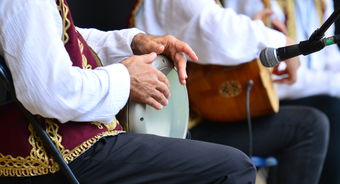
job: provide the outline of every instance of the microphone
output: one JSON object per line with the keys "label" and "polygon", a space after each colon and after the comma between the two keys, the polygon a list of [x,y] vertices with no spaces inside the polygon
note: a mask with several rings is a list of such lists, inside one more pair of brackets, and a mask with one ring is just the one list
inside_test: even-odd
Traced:
{"label": "microphone", "polygon": [[293,45],[284,47],[276,48],[278,49],[272,48],[266,48],[261,51],[260,56],[260,60],[262,64],[263,65],[267,67],[272,67],[276,65],[281,61],[287,60],[287,59],[295,57],[302,54],[306,55],[319,51],[325,47],[339,42],[340,38],[340,35],[336,35],[334,36],[315,41],[313,40],[309,40],[303,41],[298,44]]}

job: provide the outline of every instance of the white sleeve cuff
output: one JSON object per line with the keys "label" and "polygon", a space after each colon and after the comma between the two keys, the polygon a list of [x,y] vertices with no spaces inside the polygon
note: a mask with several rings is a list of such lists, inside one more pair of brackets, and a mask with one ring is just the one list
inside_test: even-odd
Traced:
{"label": "white sleeve cuff", "polygon": [[[81,117],[81,119],[77,119],[77,121],[80,121],[92,119],[96,120],[102,123],[110,123],[114,119],[116,114],[125,106],[129,97],[130,91],[130,76],[128,71],[126,67],[122,64],[114,64],[103,67],[99,67],[95,70],[102,70],[107,75],[109,79],[107,83],[108,87],[108,91],[107,96],[102,102],[99,108],[95,109],[90,113]],[[104,108],[100,108],[101,107],[106,107]]]}

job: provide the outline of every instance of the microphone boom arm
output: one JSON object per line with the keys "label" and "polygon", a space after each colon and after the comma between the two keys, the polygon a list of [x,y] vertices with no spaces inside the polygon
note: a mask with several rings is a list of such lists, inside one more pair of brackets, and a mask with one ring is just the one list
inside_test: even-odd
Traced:
{"label": "microphone boom arm", "polygon": [[327,30],[340,16],[340,7],[337,7],[327,20],[324,23],[321,27],[313,32],[309,39],[311,41],[321,40],[324,36],[324,35]]}

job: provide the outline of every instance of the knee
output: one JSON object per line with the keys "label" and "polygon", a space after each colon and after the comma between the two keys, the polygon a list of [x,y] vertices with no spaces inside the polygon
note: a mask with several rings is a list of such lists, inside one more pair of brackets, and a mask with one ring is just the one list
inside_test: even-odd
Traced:
{"label": "knee", "polygon": [[306,121],[302,123],[306,123],[305,127],[308,127],[310,134],[311,137],[314,137],[314,139],[320,141],[323,145],[327,145],[328,144],[329,134],[329,122],[328,118],[325,113],[324,113],[317,109],[313,108],[307,108],[304,110],[308,111],[308,116],[306,116]]}
{"label": "knee", "polygon": [[256,175],[256,169],[254,165],[248,156],[241,151],[237,149],[230,147],[229,147],[227,152],[228,156],[224,156],[223,163],[224,166],[225,164],[225,168],[230,168],[229,171],[225,177],[235,181],[241,181],[235,183],[254,183]]}
{"label": "knee", "polygon": [[308,119],[310,119],[311,125],[314,129],[315,130],[321,134],[327,136],[329,131],[329,120],[326,114],[317,109],[313,108],[309,108],[309,115]]}

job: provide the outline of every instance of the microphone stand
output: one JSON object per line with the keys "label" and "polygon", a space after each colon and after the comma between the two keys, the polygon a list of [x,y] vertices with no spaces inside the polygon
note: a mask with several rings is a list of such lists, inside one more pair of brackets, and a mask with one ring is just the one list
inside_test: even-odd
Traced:
{"label": "microphone stand", "polygon": [[[328,38],[324,38],[325,34],[325,33],[328,29],[340,16],[340,7],[337,7],[327,20],[322,24],[320,28],[316,29],[309,38],[308,40],[302,41],[298,44],[298,49],[296,50],[293,46],[291,50],[295,50],[298,51],[300,55],[301,54],[306,55],[319,51],[325,47],[334,43],[338,43],[340,40],[340,35],[336,35]],[[286,55],[283,53],[281,53],[281,55]],[[287,48],[288,52],[289,48]]]}
{"label": "microphone stand", "polygon": [[340,16],[340,7],[337,7],[331,15],[324,23],[319,29],[315,30],[311,36],[310,35],[309,41],[317,41],[321,40],[324,36],[324,35],[327,30]]}

